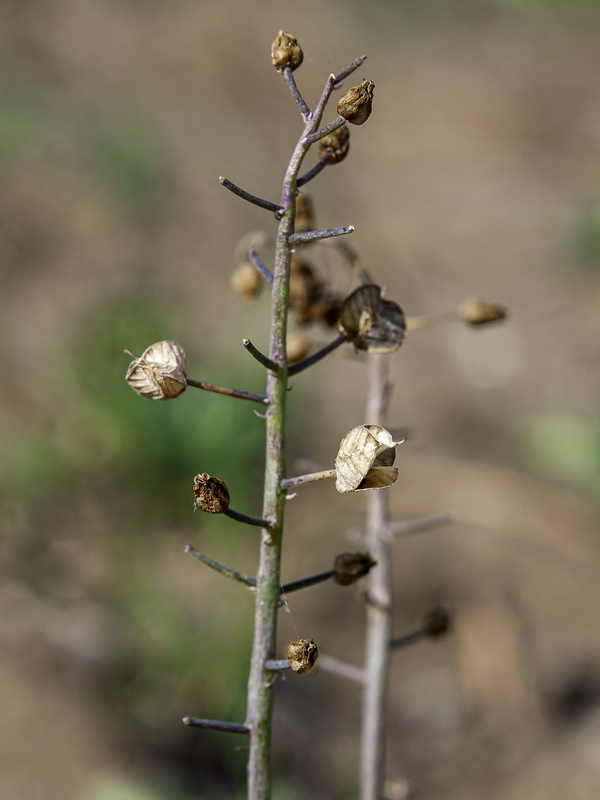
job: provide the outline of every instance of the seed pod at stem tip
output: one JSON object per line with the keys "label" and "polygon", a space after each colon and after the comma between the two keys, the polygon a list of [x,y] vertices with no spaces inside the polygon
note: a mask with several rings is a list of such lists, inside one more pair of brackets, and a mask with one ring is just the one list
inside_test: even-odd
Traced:
{"label": "seed pod at stem tip", "polygon": [[215,514],[221,514],[228,510],[230,502],[230,497],[228,489],[225,483],[219,479],[204,473],[195,475],[193,486],[193,490],[195,507],[205,512]]}
{"label": "seed pod at stem tip", "polygon": [[380,426],[372,425],[361,425],[354,428],[343,437],[335,460],[336,488],[338,492],[343,493],[385,488],[394,484],[398,477],[398,469],[392,466],[395,460],[395,448],[402,441],[394,441],[390,432]]}
{"label": "seed pod at stem tip", "polygon": [[335,573],[333,577],[334,582],[340,585],[345,586],[350,585],[369,573],[370,569],[377,564],[368,553],[342,553],[335,558],[334,569]]}
{"label": "seed pod at stem tip", "polygon": [[320,158],[326,157],[328,165],[337,164],[344,160],[349,152],[350,138],[350,132],[347,125],[346,124],[319,140],[318,154]]}
{"label": "seed pod at stem tip", "polygon": [[338,103],[337,109],[337,113],[352,124],[361,125],[368,119],[372,111],[372,107],[374,88],[374,84],[371,80],[366,80],[361,83],[350,88],[342,97]]}
{"label": "seed pod at stem tip", "polygon": [[469,325],[476,326],[504,320],[507,316],[507,309],[502,305],[495,303],[490,303],[480,299],[475,298],[471,298],[462,303],[459,309],[459,317]]}
{"label": "seed pod at stem tip", "polygon": [[184,350],[177,342],[166,340],[150,345],[138,359],[128,350],[123,351],[134,359],[129,365],[125,378],[127,383],[135,392],[144,397],[162,400],[173,399],[183,392],[187,386],[186,369],[186,358]]}
{"label": "seed pod at stem tip", "polygon": [[298,674],[304,674],[310,671],[314,666],[318,657],[318,648],[313,639],[299,639],[289,643],[287,651],[287,656],[290,662],[291,669]]}
{"label": "seed pod at stem tip", "polygon": [[296,38],[290,34],[281,30],[272,44],[271,49],[271,53],[272,63],[276,70],[283,71],[284,68],[289,67],[292,71],[298,68],[302,64],[303,58],[303,52]]}
{"label": "seed pod at stem tip", "polygon": [[423,619],[423,626],[428,636],[435,638],[440,637],[448,633],[452,625],[452,619],[450,613],[442,606],[435,606],[426,613]]}

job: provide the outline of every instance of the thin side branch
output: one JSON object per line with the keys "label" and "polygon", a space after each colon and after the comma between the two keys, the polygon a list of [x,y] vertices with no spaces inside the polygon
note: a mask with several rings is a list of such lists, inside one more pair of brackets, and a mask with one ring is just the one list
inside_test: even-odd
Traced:
{"label": "thin side branch", "polygon": [[189,544],[184,547],[184,552],[189,554],[214,570],[227,577],[243,584],[254,589],[256,583],[255,579],[218,562],[195,549],[192,545]]}
{"label": "thin side branch", "polygon": [[337,659],[327,655],[319,655],[318,666],[326,671],[359,683],[364,685],[367,676],[365,670]]}
{"label": "thin side branch", "polygon": [[268,399],[266,395],[252,393],[228,387],[219,386],[202,381],[197,381],[186,377],[187,385],[196,388],[237,398],[247,400],[265,405],[268,405]]}
{"label": "thin side branch", "polygon": [[298,188],[304,185],[316,177],[327,166],[328,162],[328,156],[323,156],[311,169],[298,178],[297,184]]}
{"label": "thin side branch", "polygon": [[279,366],[259,350],[255,346],[247,337],[242,340],[243,345],[250,354],[260,363],[266,368],[277,373],[280,370]]}
{"label": "thin side branch", "polygon": [[268,284],[271,285],[273,284],[273,274],[263,262],[260,258],[257,252],[253,248],[248,251],[248,256],[251,261]]}
{"label": "thin side branch", "polygon": [[265,669],[270,671],[277,672],[282,670],[291,669],[291,665],[289,659],[282,659],[278,660],[266,660],[265,665]]}
{"label": "thin side branch", "polygon": [[330,469],[305,475],[290,478],[286,478],[281,481],[281,485],[283,489],[288,489],[311,482],[315,482],[336,477],[336,469]]}
{"label": "thin side branch", "polygon": [[351,225],[341,227],[315,231],[311,231],[304,233],[291,234],[290,238],[290,244],[294,245],[304,243],[341,236],[354,232],[355,227]]}
{"label": "thin side branch", "polygon": [[297,105],[305,122],[307,121],[311,114],[310,109],[304,100],[296,84],[292,69],[286,66],[283,70],[283,76],[289,88],[293,98]]}
{"label": "thin side branch", "polygon": [[282,209],[280,205],[268,200],[263,199],[251,194],[234,183],[224,176],[220,176],[219,180],[222,185],[230,191],[245,200],[253,204],[278,214],[282,213]]}
{"label": "thin side branch", "polygon": [[336,575],[336,570],[331,570],[291,582],[280,587],[281,594],[287,594],[291,592],[300,590],[325,581],[329,580]]}
{"label": "thin side branch", "polygon": [[390,648],[395,649],[399,649],[407,647],[430,636],[427,630],[423,629],[419,629],[402,636],[391,640],[389,644]]}
{"label": "thin side branch", "polygon": [[347,121],[344,117],[338,116],[333,122],[325,126],[309,136],[305,140],[307,144],[313,144],[336,130],[337,130],[347,123]]}
{"label": "thin side branch", "polygon": [[297,374],[316,363],[347,341],[345,334],[341,334],[335,339],[327,345],[301,361],[295,364],[289,368],[289,375],[292,376]]}
{"label": "thin side branch", "polygon": [[440,514],[422,517],[409,520],[393,522],[388,524],[387,529],[388,535],[393,537],[426,531],[452,523],[453,519],[451,515],[447,513],[440,513]]}
{"label": "thin side branch", "polygon": [[229,508],[223,512],[223,514],[234,520],[262,528],[270,528],[271,523],[263,518],[254,517],[234,510]]}
{"label": "thin side branch", "polygon": [[222,721],[205,719],[190,717],[184,717],[182,720],[183,724],[187,726],[213,729],[233,733],[248,735],[251,731],[246,725]]}

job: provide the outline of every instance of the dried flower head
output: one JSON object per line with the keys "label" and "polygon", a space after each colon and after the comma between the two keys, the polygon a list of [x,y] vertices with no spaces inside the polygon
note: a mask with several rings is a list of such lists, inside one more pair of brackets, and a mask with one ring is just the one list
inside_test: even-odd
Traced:
{"label": "dried flower head", "polygon": [[402,345],[406,328],[405,314],[396,303],[382,299],[380,286],[373,284],[364,284],[351,293],[344,301],[339,315],[338,328],[352,342],[357,350],[382,354],[395,352]]}
{"label": "dried flower head", "polygon": [[336,557],[334,565],[335,574],[333,579],[337,584],[345,586],[350,585],[367,574],[376,563],[368,553],[342,553]]}
{"label": "dried flower head", "polygon": [[293,71],[301,65],[303,60],[303,52],[296,38],[289,34],[281,30],[272,44],[271,51],[272,63],[276,70],[281,71],[287,66]]}
{"label": "dried flower head", "polygon": [[343,96],[338,103],[337,110],[338,114],[344,118],[349,122],[356,125],[360,125],[367,121],[371,113],[374,89],[374,82],[366,80],[361,83],[350,88]]}
{"label": "dried flower head", "polygon": [[459,316],[470,325],[474,326],[486,324],[506,319],[507,311],[505,307],[499,304],[491,303],[475,298],[471,298],[463,303],[459,308]]}
{"label": "dried flower head", "polygon": [[319,140],[318,154],[320,158],[327,157],[327,163],[331,165],[339,163],[345,159],[349,152],[350,138],[350,134],[347,124],[343,126]]}
{"label": "dried flower head", "polygon": [[195,507],[207,513],[220,514],[228,510],[230,502],[230,497],[228,489],[224,482],[206,473],[195,475],[193,486],[193,490]]}
{"label": "dried flower head", "polygon": [[307,193],[300,193],[296,199],[296,212],[294,233],[305,233],[315,230],[316,225],[315,218],[314,207],[312,199]]}
{"label": "dried flower head", "polygon": [[259,293],[262,287],[262,279],[256,267],[249,261],[244,261],[236,267],[231,276],[230,282],[233,289],[242,297],[247,301],[252,301]]}
{"label": "dried flower head", "polygon": [[298,674],[304,674],[310,671],[313,667],[318,657],[318,649],[313,639],[299,639],[289,643],[287,651],[287,656],[290,662],[291,669]]}
{"label": "dried flower head", "polygon": [[395,460],[395,447],[405,439],[398,442],[394,441],[390,432],[380,426],[372,425],[362,425],[354,428],[343,437],[335,460],[336,478],[336,489],[341,493],[389,487],[396,482],[398,475],[398,469],[392,466]]}
{"label": "dried flower head", "polygon": [[165,340],[156,343],[147,348],[138,359],[129,350],[124,351],[134,359],[129,365],[126,375],[126,381],[136,393],[144,397],[163,400],[175,398],[185,390],[187,385],[186,374],[186,357],[182,347],[174,341]]}
{"label": "dried flower head", "polygon": [[443,636],[450,630],[452,623],[451,614],[442,606],[435,606],[428,611],[424,617],[423,622],[424,629],[430,637],[435,638]]}
{"label": "dried flower head", "polygon": [[296,332],[287,336],[286,346],[288,363],[291,365],[303,360],[307,355],[310,349],[310,342],[307,336],[301,332]]}

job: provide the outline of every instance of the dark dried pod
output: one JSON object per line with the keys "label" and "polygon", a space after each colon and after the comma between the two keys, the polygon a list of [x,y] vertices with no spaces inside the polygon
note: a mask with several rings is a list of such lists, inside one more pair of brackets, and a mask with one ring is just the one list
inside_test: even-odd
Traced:
{"label": "dark dried pod", "polygon": [[331,165],[339,163],[345,159],[349,151],[350,139],[350,134],[347,124],[343,126],[319,140],[318,154],[320,158],[327,157],[327,163]]}
{"label": "dark dried pod", "polygon": [[362,577],[368,574],[370,569],[377,564],[368,553],[342,553],[337,556],[334,563],[335,574],[333,580],[338,584],[344,586],[350,585]]}
{"label": "dark dried pod", "polygon": [[262,278],[257,269],[250,261],[243,261],[233,271],[230,279],[231,285],[235,292],[249,302],[255,299],[262,287]]}
{"label": "dark dried pod", "polygon": [[486,324],[499,321],[506,319],[507,311],[505,307],[499,304],[486,302],[480,299],[472,298],[463,303],[459,308],[459,315],[461,319],[470,325],[475,326]]}
{"label": "dark dried pod", "polygon": [[310,349],[310,341],[304,333],[300,332],[296,332],[287,337],[286,345],[288,365],[294,364],[304,359],[307,355]]}
{"label": "dark dried pod", "polygon": [[301,192],[296,199],[296,212],[294,233],[305,233],[315,230],[316,226],[314,210],[314,206],[310,195]]}
{"label": "dark dried pod", "polygon": [[311,266],[307,263],[298,259],[293,258],[291,262],[290,273],[289,300],[289,307],[301,312],[306,312],[319,297],[322,291],[322,283],[316,276]]}
{"label": "dark dried pod", "polygon": [[278,71],[282,71],[285,67],[289,67],[293,71],[301,65],[303,60],[303,52],[296,38],[289,34],[281,30],[272,44],[271,50],[272,64]]}
{"label": "dark dried pod", "polygon": [[381,296],[381,288],[375,284],[364,284],[349,295],[344,301],[339,315],[338,328],[354,345],[357,350],[382,354],[395,352],[402,345],[406,328],[405,314],[395,302],[384,300]]}
{"label": "dark dried pod", "polygon": [[369,119],[372,109],[374,86],[372,81],[366,80],[361,83],[350,88],[343,96],[338,103],[337,108],[337,113],[352,124],[361,125]]}
{"label": "dark dried pod", "polygon": [[128,350],[124,351],[134,359],[129,365],[125,379],[134,391],[140,395],[152,399],[166,400],[175,398],[187,388],[186,369],[186,357],[182,347],[174,341],[165,340],[155,343],[146,349],[139,358],[135,358]]}
{"label": "dark dried pod", "polygon": [[313,639],[299,639],[289,643],[287,651],[287,656],[290,662],[291,669],[298,674],[304,674],[310,671],[313,667],[318,657],[318,648]]}
{"label": "dark dried pod", "polygon": [[230,497],[228,489],[224,482],[206,473],[203,473],[195,476],[193,486],[195,507],[205,512],[215,514],[220,514],[227,511],[230,503]]}
{"label": "dark dried pod", "polygon": [[423,622],[423,626],[428,636],[435,638],[443,636],[450,630],[452,622],[450,613],[443,606],[435,606],[428,611],[424,617]]}

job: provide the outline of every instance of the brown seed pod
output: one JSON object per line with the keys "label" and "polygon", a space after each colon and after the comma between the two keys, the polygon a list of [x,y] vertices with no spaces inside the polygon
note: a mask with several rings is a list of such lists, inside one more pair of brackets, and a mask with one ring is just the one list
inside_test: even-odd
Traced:
{"label": "brown seed pod", "polygon": [[357,125],[362,125],[370,116],[372,109],[374,86],[372,81],[366,80],[361,83],[350,88],[343,96],[338,103],[337,108],[337,113],[351,123]]}
{"label": "brown seed pod", "polygon": [[452,619],[450,614],[443,606],[435,606],[428,611],[424,617],[423,622],[424,628],[429,636],[433,638],[440,637],[446,634],[450,629],[452,625]]}
{"label": "brown seed pod", "polygon": [[316,226],[314,207],[312,199],[307,193],[300,193],[296,199],[296,212],[294,233],[306,233],[315,230]]}
{"label": "brown seed pod", "polygon": [[248,261],[244,261],[236,267],[231,276],[230,282],[233,289],[248,302],[253,301],[259,293],[262,287],[262,278],[254,264]]}
{"label": "brown seed pod", "polygon": [[195,507],[207,513],[218,514],[224,513],[229,507],[230,501],[230,497],[228,489],[225,483],[219,479],[211,476],[207,473],[203,473],[195,476],[193,486],[193,490]]}
{"label": "brown seed pod", "polygon": [[362,425],[354,428],[343,437],[335,462],[337,492],[344,493],[381,488],[385,488],[394,484],[398,476],[398,469],[392,466],[395,459],[395,447],[402,442],[393,441],[392,436],[386,429],[375,425]]}
{"label": "brown seed pod", "polygon": [[186,358],[182,347],[174,341],[165,340],[156,343],[147,348],[138,359],[128,351],[124,351],[134,359],[128,367],[125,380],[138,395],[153,399],[167,400],[175,398],[185,390],[187,385],[186,374]]}
{"label": "brown seed pod", "polygon": [[303,52],[298,43],[297,39],[290,34],[281,30],[272,44],[271,51],[272,62],[274,67],[279,71],[283,71],[284,67],[289,67],[293,71],[301,65],[303,60]]}
{"label": "brown seed pod", "polygon": [[334,563],[335,574],[333,580],[338,584],[343,586],[350,585],[367,574],[376,563],[368,553],[342,553],[337,556]]}
{"label": "brown seed pod", "polygon": [[464,302],[459,308],[459,315],[461,319],[470,325],[475,326],[486,324],[503,320],[507,318],[507,311],[505,307],[499,304],[491,303],[475,298],[471,298]]}
{"label": "brown seed pod", "polygon": [[319,297],[322,291],[322,283],[316,276],[311,266],[307,262],[294,258],[291,260],[290,274],[289,297],[289,307],[299,312],[306,312]]}
{"label": "brown seed pod", "polygon": [[287,656],[290,662],[291,669],[298,674],[304,674],[310,671],[313,667],[318,657],[318,649],[313,639],[299,639],[289,643],[287,651]]}
{"label": "brown seed pod", "polygon": [[327,163],[331,165],[339,163],[345,159],[349,152],[350,138],[350,133],[347,125],[345,125],[319,140],[318,154],[320,158],[327,157]]}
{"label": "brown seed pod", "polygon": [[406,324],[404,312],[396,303],[382,299],[380,286],[374,284],[364,284],[351,293],[344,301],[339,315],[338,326],[340,332],[345,333],[348,339],[353,342],[355,348],[366,352],[383,354],[395,352],[401,345],[404,339]]}
{"label": "brown seed pod", "polygon": [[297,332],[288,336],[286,344],[288,364],[293,364],[303,360],[308,354],[310,347],[310,342],[307,336],[301,332]]}

